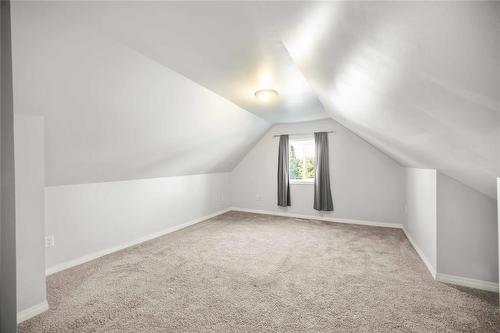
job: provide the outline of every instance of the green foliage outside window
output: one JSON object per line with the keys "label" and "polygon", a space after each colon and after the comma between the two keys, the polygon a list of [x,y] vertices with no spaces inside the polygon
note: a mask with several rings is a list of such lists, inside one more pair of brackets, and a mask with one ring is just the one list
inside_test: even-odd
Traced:
{"label": "green foliage outside window", "polygon": [[301,158],[297,158],[294,145],[290,145],[289,162],[290,175],[289,179],[310,179],[314,178],[314,157],[308,156]]}
{"label": "green foliage outside window", "polygon": [[305,167],[306,167],[304,179],[305,178],[307,179],[314,178],[314,161],[312,157],[306,157],[305,162]]}
{"label": "green foliage outside window", "polygon": [[[300,163],[296,156],[294,147],[292,144],[290,147],[290,151],[289,155],[290,159],[289,158],[290,175],[289,179],[301,179],[302,173],[302,165],[301,161]],[[299,166],[300,165],[300,169],[299,171]]]}

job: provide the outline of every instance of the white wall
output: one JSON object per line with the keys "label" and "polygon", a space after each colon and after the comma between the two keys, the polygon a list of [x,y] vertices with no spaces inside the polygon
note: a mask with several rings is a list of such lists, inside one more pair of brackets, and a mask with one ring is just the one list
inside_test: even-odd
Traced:
{"label": "white wall", "polygon": [[14,98],[17,112],[41,115],[45,116],[46,136],[46,185],[50,186],[226,172],[231,170],[269,127],[269,123],[163,65],[154,58],[129,46],[123,39],[112,33],[101,31],[100,17],[88,15],[91,8],[99,8],[103,3],[75,2],[14,2],[13,7],[13,38]]}
{"label": "white wall", "polygon": [[460,182],[441,173],[438,173],[437,184],[437,237],[438,273],[441,273],[485,281],[498,282],[498,245],[497,222],[497,206],[495,200]]}
{"label": "white wall", "polygon": [[[404,169],[392,159],[335,121],[330,119],[310,122],[274,125],[232,172],[232,200],[235,207],[260,210],[286,212],[307,215],[320,215],[341,218],[392,223],[402,223],[404,219]],[[277,187],[276,183],[278,139],[272,136],[278,134],[310,133],[329,130],[337,131],[329,136],[330,162],[330,171],[334,209],[332,213],[318,212],[313,209],[313,185],[291,185],[291,208],[279,208],[276,203]],[[255,196],[259,196],[261,200],[257,201]]]}
{"label": "white wall", "polygon": [[211,174],[110,182],[46,187],[46,235],[55,235],[55,246],[46,249],[46,267],[50,268],[78,258],[111,248],[219,211],[230,206],[230,176],[227,172],[218,174]]}
{"label": "white wall", "polygon": [[[493,180],[499,176],[496,160],[500,140],[494,133],[500,129],[499,107],[500,103],[500,77],[499,73],[500,45],[498,41],[500,1],[331,1],[324,3],[310,1],[292,6],[276,4],[269,16],[277,31],[281,31],[284,45],[329,114],[406,166],[420,168],[435,168],[494,198],[496,190]],[[317,13],[309,22],[308,13]]]}
{"label": "white wall", "polygon": [[44,216],[44,117],[16,114],[14,131],[15,145],[16,215],[17,280],[17,310],[21,311],[42,303],[46,300],[45,255],[44,233],[45,227]]}
{"label": "white wall", "polygon": [[406,196],[407,218],[404,227],[408,237],[434,277],[436,273],[437,261],[437,209],[436,204],[437,192],[436,176],[437,172],[433,169],[424,169],[406,168]]}

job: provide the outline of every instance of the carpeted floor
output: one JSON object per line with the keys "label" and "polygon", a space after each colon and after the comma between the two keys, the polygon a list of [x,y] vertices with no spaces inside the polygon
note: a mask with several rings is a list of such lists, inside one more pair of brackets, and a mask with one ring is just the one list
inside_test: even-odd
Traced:
{"label": "carpeted floor", "polygon": [[400,229],[361,226],[236,212],[229,212],[188,228],[53,275],[48,278],[48,293],[49,311],[19,325],[19,332],[259,332],[267,331],[280,332],[424,332],[451,331],[500,332],[500,324],[497,309],[497,294],[455,287],[434,281]]}

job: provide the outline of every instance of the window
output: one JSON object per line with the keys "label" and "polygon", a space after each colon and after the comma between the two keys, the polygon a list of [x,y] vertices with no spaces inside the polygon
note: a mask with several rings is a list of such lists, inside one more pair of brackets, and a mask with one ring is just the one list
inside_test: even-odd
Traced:
{"label": "window", "polygon": [[291,183],[314,183],[314,169],[315,149],[314,138],[310,137],[306,137],[302,138],[290,138],[289,157],[289,176]]}

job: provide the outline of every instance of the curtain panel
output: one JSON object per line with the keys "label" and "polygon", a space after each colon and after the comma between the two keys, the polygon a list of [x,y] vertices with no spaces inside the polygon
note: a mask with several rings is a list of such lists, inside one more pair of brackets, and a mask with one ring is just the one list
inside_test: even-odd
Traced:
{"label": "curtain panel", "polygon": [[282,207],[286,207],[291,205],[290,195],[289,176],[289,135],[281,135],[279,142],[278,161],[277,184],[277,204]]}
{"label": "curtain panel", "polygon": [[328,132],[317,132],[315,135],[315,169],[314,192],[314,209],[320,211],[333,211],[333,203],[330,185],[329,164],[329,157],[328,136]]}

